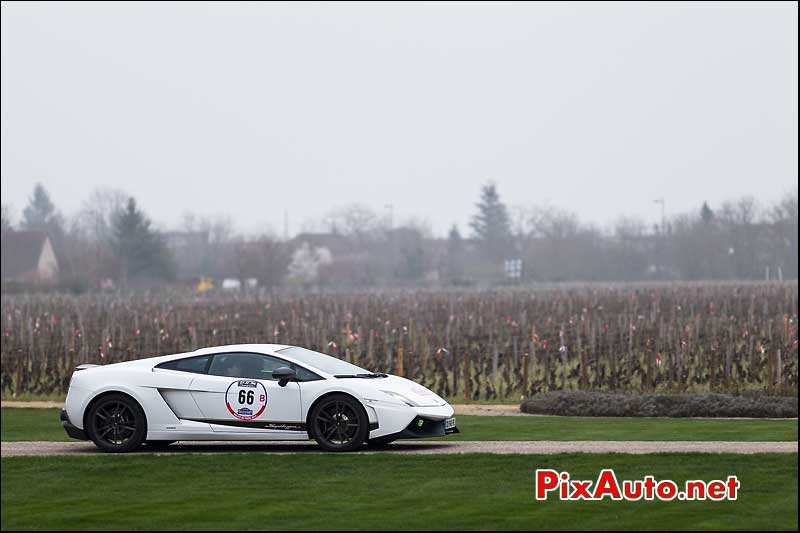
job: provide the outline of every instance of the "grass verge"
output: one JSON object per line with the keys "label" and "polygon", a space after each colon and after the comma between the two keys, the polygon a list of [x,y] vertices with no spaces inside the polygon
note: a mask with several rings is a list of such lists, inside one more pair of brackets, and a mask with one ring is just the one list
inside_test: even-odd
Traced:
{"label": "grass verge", "polygon": [[[457,420],[461,433],[446,437],[447,440],[692,440],[749,441],[796,441],[798,437],[798,420],[738,420],[704,419],[630,418],[488,416],[458,416]],[[61,427],[58,409],[2,408],[1,441],[62,441],[69,440]]]}
{"label": "grass verge", "polygon": [[[2,458],[2,529],[85,529],[89,530],[150,529],[447,529],[462,530],[485,529],[635,529],[639,530],[796,529],[798,499],[797,454],[750,455],[664,454],[640,456],[606,455],[503,456],[484,454],[455,456],[317,455],[228,454],[179,456],[18,457]],[[601,468],[614,468],[619,479],[638,479],[648,475],[681,483],[688,479],[722,479],[735,473],[741,483],[739,500],[722,502],[586,502],[536,501],[533,496],[533,474],[536,467],[569,471],[573,479],[595,479]]]}

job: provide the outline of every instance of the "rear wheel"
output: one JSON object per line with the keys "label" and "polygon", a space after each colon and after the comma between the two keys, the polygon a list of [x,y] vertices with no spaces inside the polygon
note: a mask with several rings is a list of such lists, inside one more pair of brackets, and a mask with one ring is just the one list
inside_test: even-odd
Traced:
{"label": "rear wheel", "polygon": [[94,403],[87,415],[86,431],[89,437],[101,450],[113,453],[121,453],[133,451],[140,447],[146,437],[146,420],[144,412],[137,402],[128,396],[114,393],[105,396]]}
{"label": "rear wheel", "polygon": [[368,419],[366,413],[360,403],[352,397],[342,394],[336,394],[325,398],[314,407],[310,417],[312,435],[321,448],[328,451],[354,451],[362,446],[368,434]]}

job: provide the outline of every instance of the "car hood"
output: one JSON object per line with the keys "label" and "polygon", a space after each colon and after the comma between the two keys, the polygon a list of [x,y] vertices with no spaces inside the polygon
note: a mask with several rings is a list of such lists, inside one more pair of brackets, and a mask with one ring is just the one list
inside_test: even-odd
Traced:
{"label": "car hood", "polygon": [[407,398],[420,407],[438,406],[445,405],[447,402],[439,396],[430,390],[410,380],[398,376],[390,375],[388,377],[372,379],[368,382],[370,387],[376,390],[397,393]]}

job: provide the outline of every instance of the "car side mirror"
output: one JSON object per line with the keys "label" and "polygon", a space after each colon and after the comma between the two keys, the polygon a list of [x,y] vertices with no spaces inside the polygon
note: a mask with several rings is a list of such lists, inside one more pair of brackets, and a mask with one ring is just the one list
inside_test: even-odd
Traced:
{"label": "car side mirror", "polygon": [[296,371],[288,367],[281,367],[273,370],[272,374],[273,378],[277,379],[280,387],[285,387],[288,382],[293,381],[297,379]]}

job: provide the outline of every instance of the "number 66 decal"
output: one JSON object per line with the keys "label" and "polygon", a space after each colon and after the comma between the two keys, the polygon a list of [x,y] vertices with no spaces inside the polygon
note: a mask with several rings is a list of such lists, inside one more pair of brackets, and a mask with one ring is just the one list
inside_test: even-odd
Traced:
{"label": "number 66 decal", "polygon": [[230,384],[225,395],[226,408],[235,418],[246,421],[256,419],[265,411],[267,404],[267,391],[263,384],[257,381],[251,380],[240,380]]}

